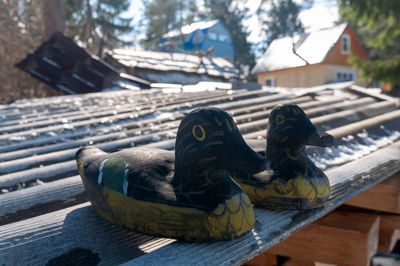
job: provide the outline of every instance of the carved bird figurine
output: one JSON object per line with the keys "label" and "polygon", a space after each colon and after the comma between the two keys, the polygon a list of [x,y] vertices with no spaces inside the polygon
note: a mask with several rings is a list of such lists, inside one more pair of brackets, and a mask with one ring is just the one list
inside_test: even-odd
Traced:
{"label": "carved bird figurine", "polygon": [[324,132],[316,129],[309,118],[299,106],[295,105],[277,105],[271,112],[267,129],[267,136],[266,157],[270,166],[264,171],[253,175],[249,175],[241,173],[231,173],[231,177],[236,181],[248,195],[254,204],[261,207],[281,209],[308,209],[322,206],[328,198],[330,194],[330,185],[327,177],[308,157],[305,151],[305,145],[309,145],[325,147],[333,145],[334,141],[334,137]]}
{"label": "carved bird figurine", "polygon": [[245,234],[254,226],[255,220],[253,207],[248,197],[242,190],[229,176],[229,171],[239,171],[250,174],[262,171],[266,168],[266,159],[255,152],[246,144],[231,117],[225,112],[216,108],[202,108],[193,111],[183,118],[179,127],[176,139],[175,152],[152,148],[132,148],[108,154],[92,146],[82,148],[76,154],[77,165],[90,201],[100,215],[112,223],[141,233],[196,242],[226,240],[230,240]]}

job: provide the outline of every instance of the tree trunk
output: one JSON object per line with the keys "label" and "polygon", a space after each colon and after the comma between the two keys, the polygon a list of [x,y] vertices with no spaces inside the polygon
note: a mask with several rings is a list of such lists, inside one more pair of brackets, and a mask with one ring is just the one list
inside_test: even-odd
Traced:
{"label": "tree trunk", "polygon": [[64,32],[65,28],[65,22],[66,18],[65,11],[65,5],[64,0],[44,0],[43,3],[44,18],[45,26],[45,39],[49,39],[54,32]]}

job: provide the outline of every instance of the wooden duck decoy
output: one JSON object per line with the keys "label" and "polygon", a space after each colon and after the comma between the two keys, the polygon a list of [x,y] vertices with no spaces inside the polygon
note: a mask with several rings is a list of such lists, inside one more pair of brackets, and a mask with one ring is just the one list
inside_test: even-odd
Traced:
{"label": "wooden duck decoy", "polygon": [[316,129],[309,118],[299,106],[295,105],[277,105],[271,112],[267,129],[267,136],[266,157],[270,166],[264,171],[254,175],[249,175],[238,173],[232,173],[231,176],[242,188],[256,206],[280,209],[308,209],[322,206],[328,198],[330,194],[330,185],[327,177],[308,157],[305,151],[305,145],[309,145],[325,147],[333,145],[334,137],[324,132]]}
{"label": "wooden duck decoy", "polygon": [[82,148],[76,154],[77,165],[90,201],[100,215],[112,223],[146,234],[198,242],[207,241],[230,240],[240,236],[251,230],[255,222],[253,207],[248,197],[243,191],[229,176],[228,171],[241,171],[245,173],[256,173],[262,171],[267,167],[265,158],[256,153],[245,143],[232,118],[225,112],[216,108],[203,108],[193,111],[183,118],[179,127],[176,139],[175,152],[152,148],[132,148],[108,154],[92,146]]}

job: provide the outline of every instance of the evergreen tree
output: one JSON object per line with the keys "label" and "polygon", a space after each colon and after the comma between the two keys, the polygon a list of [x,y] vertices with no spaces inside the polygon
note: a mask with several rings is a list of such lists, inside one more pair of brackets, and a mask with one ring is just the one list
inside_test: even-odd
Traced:
{"label": "evergreen tree", "polygon": [[153,0],[143,4],[145,4],[144,18],[145,16],[147,22],[146,37],[142,42],[142,45],[147,49],[157,49],[163,34],[173,30],[178,30],[184,25],[192,23],[197,17],[198,11],[195,0],[182,1],[178,0]]}
{"label": "evergreen tree", "polygon": [[266,49],[271,42],[275,39],[287,36],[292,36],[295,34],[304,33],[304,27],[298,17],[301,10],[301,6],[291,0],[280,0],[278,1],[265,1],[261,4],[258,12],[260,20],[263,25],[263,30],[266,36],[265,45],[262,49]]}
{"label": "evergreen tree", "polygon": [[339,0],[339,10],[342,17],[346,20],[350,21],[360,35],[366,47],[371,60],[365,61],[352,55],[350,61],[357,68],[361,70],[362,78],[371,82],[375,80],[387,82],[394,84],[400,84],[400,1],[388,0]]}
{"label": "evergreen tree", "polygon": [[115,45],[124,45],[129,43],[121,38],[122,34],[127,34],[133,30],[131,23],[132,18],[126,18],[121,15],[128,10],[130,5],[130,0],[99,0],[95,1],[85,0],[67,0],[66,3],[67,30],[67,34],[73,37],[76,41],[80,41],[86,45],[91,50],[100,53],[104,45],[104,44]]}
{"label": "evergreen tree", "polygon": [[208,12],[209,19],[218,19],[227,27],[230,32],[235,49],[235,53],[234,64],[242,74],[248,72],[249,69],[255,65],[255,57],[251,50],[251,44],[246,40],[249,33],[243,25],[243,22],[247,17],[248,10],[243,7],[239,8],[239,5],[244,6],[245,0],[205,0],[204,5]]}

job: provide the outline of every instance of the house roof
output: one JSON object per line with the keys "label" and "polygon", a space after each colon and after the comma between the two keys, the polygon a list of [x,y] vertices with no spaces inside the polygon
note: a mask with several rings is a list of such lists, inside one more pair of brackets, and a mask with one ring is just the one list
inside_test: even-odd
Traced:
{"label": "house roof", "polygon": [[[256,65],[252,70],[254,74],[273,71],[283,69],[297,67],[306,65],[306,61],[310,64],[315,64],[323,62],[346,28],[348,24],[344,23],[333,27],[324,29],[307,34],[294,36],[293,39],[290,37],[285,37],[274,40],[268,47],[263,56],[258,61]],[[298,55],[294,54],[292,48],[294,47]]]}
{"label": "house roof", "polygon": [[[136,91],[121,91],[24,100],[0,107],[0,207],[0,238],[1,248],[0,264],[31,265],[44,265],[51,259],[75,249],[85,247],[100,257],[103,264],[108,265],[120,264],[135,259],[131,264],[138,265],[155,264],[161,256],[168,265],[186,265],[195,257],[197,263],[211,265],[240,264],[265,250],[338,206],[351,197],[400,170],[400,134],[398,126],[400,117],[396,99],[374,95],[348,83],[293,90],[284,88],[249,91],[243,90],[180,91],[165,88]],[[255,209],[257,225],[252,232],[236,240],[213,243],[191,244],[137,234],[111,225],[99,217],[87,201],[74,158],[75,152],[83,145],[95,145],[109,152],[131,147],[142,146],[173,149],[177,128],[184,114],[199,106],[214,106],[224,109],[234,117],[243,136],[259,152],[265,151],[265,135],[269,113],[274,106],[281,103],[294,103],[302,107],[316,125],[334,135],[336,139],[335,145],[329,148],[307,148],[310,158],[326,172],[332,186],[332,195],[329,206],[309,211]]]}
{"label": "house roof", "polygon": [[133,69],[141,78],[155,82],[178,83],[187,84],[192,83],[196,83],[202,80],[215,81],[221,81],[239,77],[239,73],[232,63],[225,59],[220,57],[208,57],[182,53],[173,53],[154,51],[146,51],[127,48],[122,48],[108,51],[106,60],[110,62],[116,61],[124,67]]}
{"label": "house roof", "polygon": [[138,89],[143,88],[149,88],[150,83],[144,80],[128,75],[123,75],[109,64],[92,55],[87,51],[73,42],[73,40],[59,33],[54,33],[50,39],[42,43],[34,52],[30,54],[20,62],[16,64],[17,67],[44,82],[55,89],[60,90],[68,94],[86,93],[114,89],[134,88]]}
{"label": "house roof", "polygon": [[187,25],[183,26],[180,30],[174,30],[167,33],[162,36],[164,38],[172,38],[178,36],[179,36],[182,34],[186,35],[191,33],[197,30],[201,30],[210,28],[219,23],[219,20],[217,19],[215,20],[207,21],[203,21],[197,22]]}

